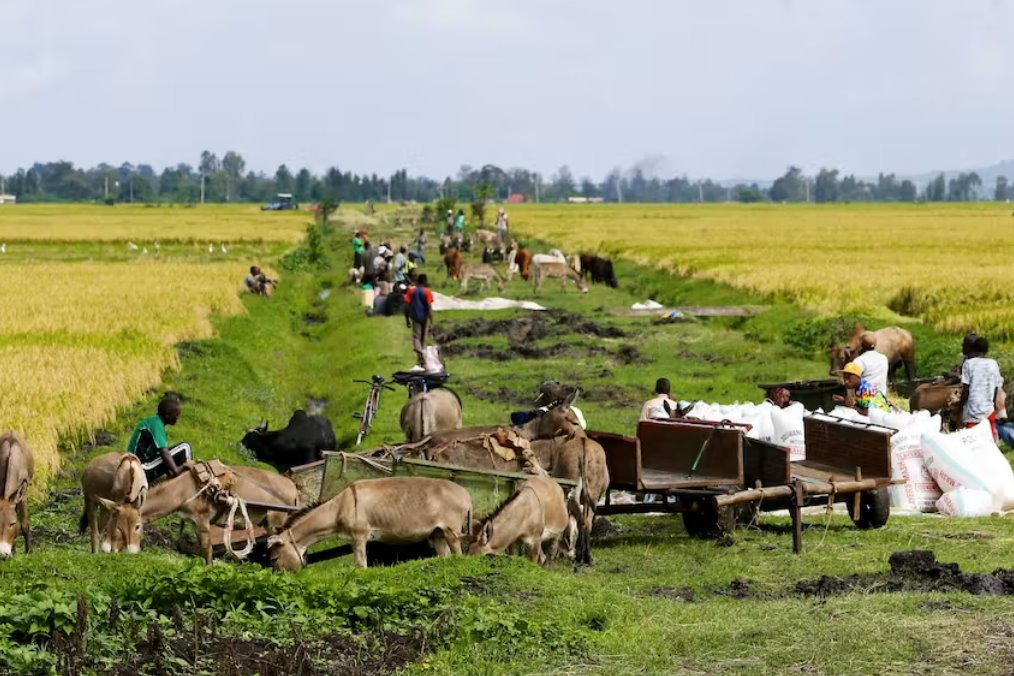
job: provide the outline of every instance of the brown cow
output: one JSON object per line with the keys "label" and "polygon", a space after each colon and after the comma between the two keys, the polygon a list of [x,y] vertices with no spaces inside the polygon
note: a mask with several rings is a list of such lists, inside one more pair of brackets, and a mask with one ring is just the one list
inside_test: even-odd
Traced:
{"label": "brown cow", "polygon": [[953,430],[961,428],[962,407],[960,402],[962,389],[961,384],[946,380],[942,380],[938,382],[924,383],[916,387],[909,401],[911,411],[927,410],[934,414],[939,412],[945,424],[949,425]]}
{"label": "brown cow", "polygon": [[512,280],[516,270],[520,275],[523,280],[528,281],[530,277],[530,270],[532,259],[532,254],[530,250],[526,249],[518,249],[514,255],[514,265],[508,265],[508,281]]}
{"label": "brown cow", "polygon": [[[876,350],[887,357],[889,365],[888,380],[892,381],[896,380],[896,372],[899,364],[904,363],[907,378],[910,382],[916,378],[913,337],[909,331],[896,327],[886,327],[873,333],[876,339]],[[863,335],[868,333],[862,324],[856,323],[853,328],[851,336],[845,344],[829,345],[828,352],[830,363],[830,375],[837,375],[845,364],[859,356]]]}
{"label": "brown cow", "polygon": [[450,248],[444,255],[444,262],[447,272],[449,278],[458,280],[460,277],[460,271],[463,261],[460,251],[456,248]]}

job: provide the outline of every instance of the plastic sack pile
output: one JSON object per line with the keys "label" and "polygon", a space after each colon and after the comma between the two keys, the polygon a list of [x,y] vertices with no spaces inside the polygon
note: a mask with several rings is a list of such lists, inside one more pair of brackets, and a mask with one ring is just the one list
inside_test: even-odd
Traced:
{"label": "plastic sack pile", "polygon": [[[728,421],[752,426],[745,436],[789,448],[791,461],[805,459],[804,417],[829,415],[858,423],[871,423],[898,430],[891,438],[892,456],[892,479],[905,481],[890,488],[892,510],[912,512],[935,512],[955,516],[984,516],[1000,511],[1014,509],[1014,471],[993,440],[989,422],[985,421],[976,427],[947,434],[941,433],[941,418],[926,411],[887,413],[871,408],[868,419],[847,407],[837,407],[826,414],[820,410],[810,413],[799,402],[782,409],[768,402],[726,405],[697,401],[687,416],[710,422]],[[691,402],[680,402],[682,408]]]}

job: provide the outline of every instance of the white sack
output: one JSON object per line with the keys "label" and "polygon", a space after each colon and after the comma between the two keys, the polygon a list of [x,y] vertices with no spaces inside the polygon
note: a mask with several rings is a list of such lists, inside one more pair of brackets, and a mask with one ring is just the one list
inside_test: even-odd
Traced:
{"label": "white sack", "polygon": [[805,446],[803,418],[805,412],[802,404],[797,402],[785,408],[771,407],[771,420],[773,428],[773,443],[788,448],[790,452],[790,461],[805,460]]}
{"label": "white sack", "polygon": [[962,488],[944,494],[936,503],[938,510],[943,514],[950,516],[970,517],[981,516],[989,516],[993,511],[993,497],[989,492]]}

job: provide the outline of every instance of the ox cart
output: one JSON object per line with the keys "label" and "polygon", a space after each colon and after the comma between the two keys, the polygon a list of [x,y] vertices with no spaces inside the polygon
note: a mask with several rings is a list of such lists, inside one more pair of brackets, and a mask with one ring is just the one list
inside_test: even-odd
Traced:
{"label": "ox cart", "polygon": [[[883,527],[889,516],[889,501],[886,487],[891,484],[890,441],[894,429],[822,415],[804,418],[806,460],[790,461],[788,449],[745,436],[746,426],[723,423],[641,421],[635,437],[597,432],[588,434],[604,447],[610,474],[610,487],[600,514],[660,512],[681,513],[688,534],[705,537],[733,530],[743,506],[753,505],[755,512],[788,509],[793,521],[793,548],[798,553],[802,547],[802,508],[809,505],[844,502],[857,528]],[[614,490],[634,493],[639,502],[615,505],[610,494]]]}

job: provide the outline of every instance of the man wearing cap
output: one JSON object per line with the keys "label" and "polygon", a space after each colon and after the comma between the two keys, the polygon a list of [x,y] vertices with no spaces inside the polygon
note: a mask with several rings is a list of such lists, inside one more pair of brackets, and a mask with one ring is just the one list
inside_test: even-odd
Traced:
{"label": "man wearing cap", "polygon": [[849,403],[846,398],[839,395],[834,395],[834,401],[845,404],[853,408],[862,415],[866,416],[871,408],[876,408],[888,412],[893,410],[884,393],[877,389],[870,381],[863,377],[863,368],[855,362],[849,362],[842,368],[841,373],[846,388],[854,391],[853,401]]}
{"label": "man wearing cap", "polygon": [[[516,425],[525,423],[533,417],[543,414],[572,394],[576,388],[564,385],[554,380],[547,380],[540,385],[539,392],[534,402],[537,405],[542,405],[536,411],[515,413],[511,413],[511,422]],[[586,421],[581,410],[572,404],[569,409],[573,411],[582,429],[587,429]]]}
{"label": "man wearing cap", "polygon": [[878,390],[886,395],[889,366],[888,358],[876,350],[877,340],[875,333],[867,331],[861,335],[860,354],[853,361],[862,368],[862,377],[869,381]]}
{"label": "man wearing cap", "polygon": [[665,406],[668,404],[670,410],[678,410],[678,404],[670,396],[671,388],[670,381],[666,378],[658,378],[654,390],[655,397],[645,402],[641,410],[640,420],[663,419],[668,419],[672,416],[666,410]]}

